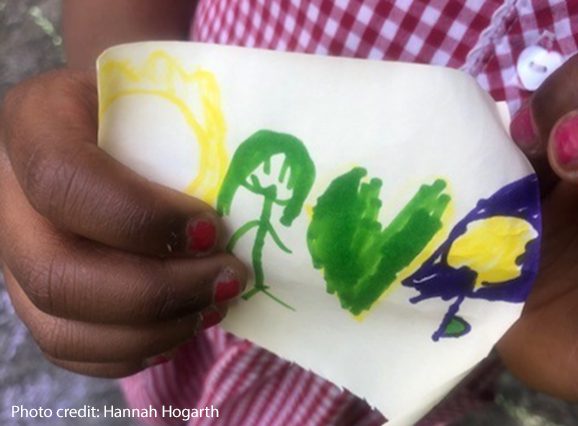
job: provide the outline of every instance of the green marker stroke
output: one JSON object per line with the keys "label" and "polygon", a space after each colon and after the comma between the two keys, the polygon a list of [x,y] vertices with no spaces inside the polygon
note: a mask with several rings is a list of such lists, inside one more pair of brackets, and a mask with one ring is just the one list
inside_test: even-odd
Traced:
{"label": "green marker stroke", "polygon": [[379,197],[382,181],[374,177],[368,182],[361,182],[368,172],[364,168],[358,167],[332,181],[324,194],[320,196],[313,210],[313,218],[308,229],[307,240],[314,267],[323,271],[328,293],[337,295],[343,308],[356,315],[370,308],[395,281],[398,273],[413,261],[442,227],[441,217],[450,201],[449,195],[445,194],[446,182],[440,179],[429,185],[423,185],[387,227],[383,227],[378,218],[382,203]]}
{"label": "green marker stroke", "polygon": [[[282,208],[280,224],[289,227],[299,215],[315,179],[315,167],[303,143],[292,135],[265,130],[260,130],[251,136],[238,147],[232,159],[217,200],[217,210],[224,215],[229,214],[237,191],[242,187],[258,196],[262,197],[262,207],[260,216],[240,227],[233,235],[228,243],[227,250],[232,251],[239,240],[251,230],[256,229],[252,253],[252,264],[256,284],[242,296],[246,300],[261,292],[289,309],[294,309],[271,293],[266,282],[263,264],[263,252],[268,236],[283,251],[291,253],[290,249],[283,244],[272,223],[273,210],[276,205]],[[256,171],[262,167],[262,173],[271,174],[271,158],[277,155],[283,155],[283,162],[277,180],[279,185],[285,185],[291,192],[289,199],[279,199],[277,185],[263,186]]]}

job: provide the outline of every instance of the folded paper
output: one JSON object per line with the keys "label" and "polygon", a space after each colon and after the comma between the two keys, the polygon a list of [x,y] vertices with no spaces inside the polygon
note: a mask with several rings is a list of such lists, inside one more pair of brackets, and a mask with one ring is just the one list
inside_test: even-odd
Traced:
{"label": "folded paper", "polygon": [[537,270],[540,230],[538,182],[530,166],[510,141],[497,108],[471,77],[458,71],[428,66],[314,56],[191,43],[153,42],[119,46],[105,52],[98,61],[100,113],[99,145],[113,156],[150,179],[209,202],[219,211],[229,231],[227,247],[253,269],[251,287],[233,307],[223,325],[226,329],[312,371],[367,400],[394,424],[412,424],[433,406],[490,351],[495,342],[519,316]]}

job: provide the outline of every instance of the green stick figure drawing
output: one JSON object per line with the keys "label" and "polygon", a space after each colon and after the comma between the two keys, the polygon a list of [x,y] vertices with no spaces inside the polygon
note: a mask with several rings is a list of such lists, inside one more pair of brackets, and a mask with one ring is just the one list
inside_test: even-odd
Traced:
{"label": "green stick figure drawing", "polygon": [[[217,202],[217,210],[223,215],[229,214],[236,193],[241,186],[253,193],[263,197],[263,205],[260,217],[241,226],[232,236],[227,246],[227,251],[232,251],[239,240],[252,229],[257,228],[252,253],[252,263],[255,281],[253,288],[246,292],[242,297],[246,300],[261,292],[287,308],[295,309],[272,294],[265,282],[263,263],[263,252],[267,236],[284,252],[291,253],[290,249],[284,245],[272,224],[272,215],[275,204],[284,208],[279,222],[286,227],[290,226],[299,215],[315,179],[315,166],[303,143],[292,135],[274,132],[269,130],[260,130],[251,136],[239,146],[234,155],[220,190]],[[271,175],[271,160],[276,154],[284,157],[278,178],[279,184],[285,184],[287,189],[291,191],[291,196],[286,199],[278,199],[279,188],[274,184],[264,185],[256,172],[262,166],[264,174]]]}

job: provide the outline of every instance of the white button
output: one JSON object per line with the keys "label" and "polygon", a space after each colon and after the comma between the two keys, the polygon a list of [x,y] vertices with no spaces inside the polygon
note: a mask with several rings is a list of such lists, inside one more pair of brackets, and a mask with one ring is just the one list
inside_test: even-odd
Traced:
{"label": "white button", "polygon": [[564,63],[564,59],[562,55],[555,51],[546,49],[539,46],[530,46],[523,50],[518,59],[517,64],[517,70],[518,76],[523,87],[530,91],[535,91],[546,79],[550,75]]}

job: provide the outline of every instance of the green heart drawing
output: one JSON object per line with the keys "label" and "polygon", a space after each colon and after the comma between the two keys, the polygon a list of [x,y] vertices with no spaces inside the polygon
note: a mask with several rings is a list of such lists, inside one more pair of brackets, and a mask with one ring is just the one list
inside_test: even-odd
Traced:
{"label": "green heart drawing", "polygon": [[450,196],[444,192],[447,183],[439,178],[430,185],[422,185],[413,197],[387,226],[383,226],[377,219],[383,203],[379,198],[382,181],[376,178],[363,182],[367,172],[364,168],[357,167],[332,181],[328,188],[318,199],[307,235],[308,246],[316,269],[322,270],[329,294],[337,294],[343,308],[357,315],[369,309],[396,280],[398,273],[409,265],[422,251],[442,226],[441,218],[450,201]]}

